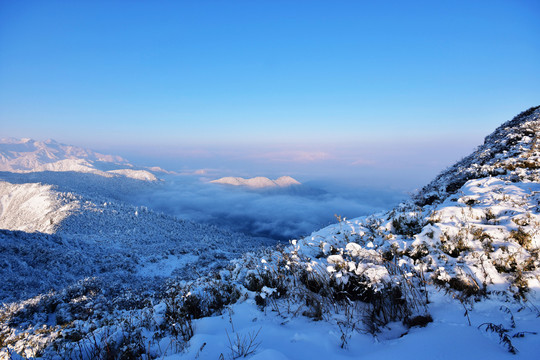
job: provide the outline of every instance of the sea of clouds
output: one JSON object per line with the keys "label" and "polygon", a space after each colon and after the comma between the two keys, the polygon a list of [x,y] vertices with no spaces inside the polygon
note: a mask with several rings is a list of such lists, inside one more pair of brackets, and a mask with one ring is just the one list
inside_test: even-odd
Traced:
{"label": "sea of clouds", "polygon": [[310,183],[284,188],[261,189],[257,190],[236,186],[210,183],[204,179],[194,176],[177,175],[164,177],[164,181],[147,191],[135,195],[131,202],[146,206],[156,211],[199,222],[209,223],[247,234],[281,240],[285,240],[306,236],[312,232],[337,221],[336,216],[352,218],[388,209],[406,196],[403,192],[395,190],[373,189],[356,189],[326,182]]}

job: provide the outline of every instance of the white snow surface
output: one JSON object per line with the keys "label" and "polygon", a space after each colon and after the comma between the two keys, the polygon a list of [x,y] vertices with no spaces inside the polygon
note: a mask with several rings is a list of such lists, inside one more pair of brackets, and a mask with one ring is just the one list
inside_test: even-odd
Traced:
{"label": "white snow surface", "polygon": [[[375,336],[347,329],[342,333],[340,327],[325,321],[316,321],[303,317],[293,317],[281,315],[274,311],[262,312],[252,299],[231,306],[223,315],[196,320],[193,325],[197,334],[190,340],[190,346],[184,353],[171,355],[164,358],[168,360],[185,359],[219,359],[222,353],[229,360],[231,343],[234,345],[238,336],[242,341],[258,333],[254,343],[258,345],[255,352],[246,358],[254,360],[353,359],[449,359],[536,359],[538,355],[537,343],[538,336],[519,338],[513,341],[520,351],[517,356],[505,351],[494,336],[482,332],[476,327],[485,322],[500,322],[507,326],[508,319],[500,309],[500,303],[496,301],[485,301],[472,316],[473,325],[469,326],[463,315],[463,308],[459,303],[437,294],[436,303],[429,309],[435,320],[425,328],[415,327],[407,330],[401,323],[391,323],[380,333]],[[519,314],[519,324],[530,331],[540,333],[540,323],[533,313]],[[348,344],[342,348],[342,337],[344,333]],[[512,308],[517,312],[519,308]]]}
{"label": "white snow surface", "polygon": [[286,187],[300,185],[302,184],[290,176],[283,176],[274,180],[264,177],[245,178],[239,177],[225,177],[215,180],[211,181],[211,183],[223,184],[227,185],[238,186],[242,186],[255,189],[259,189],[281,187],[281,188]]}

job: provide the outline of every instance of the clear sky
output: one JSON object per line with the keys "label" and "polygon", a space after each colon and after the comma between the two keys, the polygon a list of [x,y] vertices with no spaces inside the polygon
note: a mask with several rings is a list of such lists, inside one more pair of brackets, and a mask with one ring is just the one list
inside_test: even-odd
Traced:
{"label": "clear sky", "polygon": [[161,156],[180,159],[194,168],[225,162],[257,161],[275,169],[285,162],[291,168],[308,163],[330,166],[332,159],[348,159],[342,163],[366,169],[374,163],[410,167],[432,161],[435,169],[466,154],[499,124],[540,101],[540,1],[292,1],[0,1],[0,128],[2,136],[52,138],[62,142],[146,157]]}

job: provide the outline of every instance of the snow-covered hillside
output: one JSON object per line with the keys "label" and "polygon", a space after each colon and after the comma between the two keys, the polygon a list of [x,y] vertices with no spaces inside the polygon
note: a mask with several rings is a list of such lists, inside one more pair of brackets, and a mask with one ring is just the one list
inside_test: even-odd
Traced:
{"label": "snow-covered hillside", "polygon": [[[74,172],[91,173],[106,177],[121,176],[137,179],[152,181],[157,181],[156,176],[147,170],[134,170],[132,165],[119,156],[107,155],[95,152],[91,150],[69,145],[61,144],[51,139],[42,142],[29,139],[2,138],[0,142],[0,171],[19,172],[44,172],[48,171],[57,172]],[[103,172],[103,168],[113,168]]]}
{"label": "snow-covered hillside", "polygon": [[211,181],[211,183],[223,184],[227,185],[238,186],[244,186],[249,188],[258,189],[273,188],[278,187],[283,188],[292,186],[301,185],[301,183],[289,176],[283,176],[279,178],[274,180],[264,177],[245,178],[239,177],[225,177],[215,180]]}
{"label": "snow-covered hillside", "polygon": [[69,211],[74,208],[72,204],[63,204],[52,190],[50,185],[43,185],[35,183],[19,184],[12,184],[4,181],[0,181],[0,229],[15,230],[19,230],[29,232],[34,232],[53,233],[58,224],[68,215]]}
{"label": "snow-covered hillside", "polygon": [[[168,235],[173,228],[160,223],[159,215],[109,202],[105,199],[76,197],[80,211],[63,219],[54,236],[3,231],[0,237],[7,247],[1,251],[4,274],[13,274],[3,291],[8,294],[17,276],[28,280],[32,261],[40,264],[37,269],[57,275],[57,266],[19,245],[21,236],[31,245],[42,235],[44,244],[53,249],[64,242],[81,255],[93,251],[96,263],[108,270],[122,258],[121,266],[133,266],[110,279],[98,271],[93,276],[59,290],[5,304],[0,313],[0,338],[3,356],[86,359],[111,358],[220,359],[351,359],[513,358],[537,359],[540,327],[540,199],[539,166],[540,106],[526,111],[497,129],[478,150],[441,174],[408,201],[387,212],[350,220],[343,219],[304,238],[292,240],[289,245],[254,250],[212,271],[199,258],[205,252],[209,263],[220,257],[202,237],[198,251],[163,256],[154,263],[147,258],[154,252],[154,235],[145,236],[145,229],[154,227]],[[171,263],[186,261],[194,260],[189,270],[148,291],[133,291],[128,287],[109,286],[109,280],[118,279],[130,285],[129,275],[169,270]],[[93,250],[88,246],[79,250],[80,238],[105,250]],[[173,248],[190,250],[194,243],[183,242]],[[109,223],[127,224],[117,232],[99,229],[114,229]],[[216,243],[216,247],[226,246],[232,235]]]}
{"label": "snow-covered hillside", "polygon": [[[263,244],[261,240],[224,230],[214,226],[195,223],[152,211],[144,207],[137,207],[100,196],[57,191],[52,186],[33,183],[15,184],[0,181],[0,228],[13,231],[5,231],[0,246],[0,263],[7,265],[0,270],[3,283],[0,293],[0,301],[20,300],[29,294],[33,295],[69,284],[88,277],[106,274],[106,278],[120,278],[131,277],[130,286],[137,286],[141,278],[177,275],[184,279],[192,278],[196,274],[192,268],[197,264],[198,270],[206,272],[221,266],[227,261]],[[18,269],[23,263],[26,276],[13,269]],[[4,288],[9,282],[18,286]],[[55,236],[38,236],[37,232]]]}

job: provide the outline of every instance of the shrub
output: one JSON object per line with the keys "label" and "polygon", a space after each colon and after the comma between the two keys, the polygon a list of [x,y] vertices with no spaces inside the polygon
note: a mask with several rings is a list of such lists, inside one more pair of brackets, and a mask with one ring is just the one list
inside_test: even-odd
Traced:
{"label": "shrub", "polygon": [[530,249],[531,245],[532,245],[531,242],[532,238],[530,234],[524,231],[522,227],[519,227],[518,230],[512,230],[510,234],[510,238],[514,240],[520,245],[526,249]]}
{"label": "shrub", "polygon": [[401,235],[411,237],[416,234],[420,233],[422,229],[425,224],[421,217],[421,213],[414,213],[413,215],[407,214],[401,214],[396,217],[392,218],[392,226],[394,234]]}
{"label": "shrub", "polygon": [[443,232],[440,237],[441,245],[441,250],[445,253],[454,258],[457,258],[462,252],[471,250],[467,243],[466,235],[460,231],[459,233],[453,236]]}

